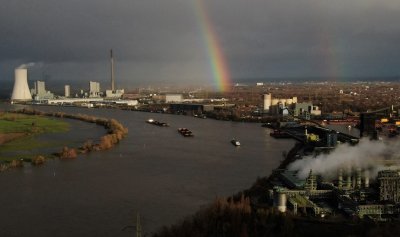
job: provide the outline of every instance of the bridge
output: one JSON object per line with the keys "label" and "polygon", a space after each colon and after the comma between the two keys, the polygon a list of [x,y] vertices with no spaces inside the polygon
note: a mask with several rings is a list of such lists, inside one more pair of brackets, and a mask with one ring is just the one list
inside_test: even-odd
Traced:
{"label": "bridge", "polygon": [[377,139],[376,122],[377,119],[388,118],[392,118],[396,113],[398,117],[398,112],[400,108],[400,105],[391,105],[393,106],[383,108],[374,111],[370,111],[364,112],[360,114],[360,137],[366,136],[370,136],[375,139]]}
{"label": "bridge", "polygon": [[287,128],[281,129],[286,133],[296,140],[304,144],[311,144],[309,140],[309,136],[306,134],[313,134],[318,135],[318,141],[313,141],[312,144],[319,147],[333,148],[337,142],[355,144],[359,143],[359,138],[348,134],[344,133],[325,127],[318,123],[314,121],[301,117],[294,115],[293,110],[289,110],[288,108],[283,108],[288,111],[289,116],[295,119],[308,123],[313,125],[304,125],[296,127]]}

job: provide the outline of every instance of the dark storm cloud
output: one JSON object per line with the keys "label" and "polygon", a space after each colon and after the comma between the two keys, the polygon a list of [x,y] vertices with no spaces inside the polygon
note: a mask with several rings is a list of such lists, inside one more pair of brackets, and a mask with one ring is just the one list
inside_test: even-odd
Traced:
{"label": "dark storm cloud", "polygon": [[[58,80],[79,79],[106,80],[108,76],[108,49],[113,48],[116,54],[118,65],[117,75],[120,79],[133,84],[151,84],[159,82],[192,82],[198,79],[205,83],[212,81],[205,47],[197,16],[195,0],[71,0],[65,1],[43,0],[0,0],[0,63],[0,78],[12,78],[12,71],[17,64],[29,62],[43,62],[44,66],[37,70],[44,70]],[[205,0],[207,10],[234,78],[328,76],[391,76],[400,74],[398,63],[400,59],[400,2],[396,0],[302,0]]]}

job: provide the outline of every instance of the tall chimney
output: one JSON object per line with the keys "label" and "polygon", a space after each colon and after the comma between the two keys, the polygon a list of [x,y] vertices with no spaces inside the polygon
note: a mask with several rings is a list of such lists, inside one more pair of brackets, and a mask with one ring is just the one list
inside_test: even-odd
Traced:
{"label": "tall chimney", "polygon": [[343,169],[340,168],[339,170],[338,177],[338,188],[341,189],[342,189],[343,185]]}
{"label": "tall chimney", "polygon": [[370,172],[366,171],[364,173],[365,178],[364,176],[365,180],[364,181],[364,186],[365,188],[369,188],[369,173]]}
{"label": "tall chimney", "polygon": [[347,175],[346,186],[349,190],[350,189],[352,184],[351,175],[352,171],[350,167],[347,172]]}
{"label": "tall chimney", "polygon": [[111,48],[110,52],[111,60],[111,89],[114,93],[115,89],[115,83],[114,68],[114,63],[113,52]]}
{"label": "tall chimney", "polygon": [[362,180],[360,179],[362,179],[361,174],[361,168],[357,168],[356,173],[356,188],[359,189],[360,189],[362,184]]}

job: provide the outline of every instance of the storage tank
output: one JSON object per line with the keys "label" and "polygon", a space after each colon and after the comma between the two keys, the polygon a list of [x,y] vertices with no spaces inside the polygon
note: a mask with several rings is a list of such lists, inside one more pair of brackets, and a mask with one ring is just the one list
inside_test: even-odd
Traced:
{"label": "storage tank", "polygon": [[65,94],[64,96],[66,97],[70,97],[70,85],[65,85],[64,88],[65,92],[64,90]]}
{"label": "storage tank", "polygon": [[271,105],[272,105],[272,95],[270,94],[264,94],[264,111],[268,111],[269,110]]}
{"label": "storage tank", "polygon": [[25,68],[18,68],[16,69],[15,70],[15,79],[14,86],[11,98],[11,101],[28,101],[32,100],[32,97],[29,88],[27,78],[27,69]]}
{"label": "storage tank", "polygon": [[278,190],[274,190],[274,207],[276,207],[279,212],[286,212],[286,207],[287,209],[286,203],[287,205],[287,199],[286,194],[281,192]]}

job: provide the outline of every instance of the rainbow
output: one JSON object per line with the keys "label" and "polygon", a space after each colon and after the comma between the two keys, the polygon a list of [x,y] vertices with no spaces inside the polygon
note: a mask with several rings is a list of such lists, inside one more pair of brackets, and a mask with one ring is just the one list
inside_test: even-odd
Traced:
{"label": "rainbow", "polygon": [[194,0],[195,2],[198,21],[200,25],[204,39],[205,45],[207,49],[207,53],[210,60],[210,64],[212,71],[213,77],[219,91],[224,92],[229,91],[232,83],[230,77],[229,71],[220,44],[219,44],[217,35],[214,29],[211,21],[207,13],[204,5],[203,0]]}
{"label": "rainbow", "polygon": [[341,74],[341,69],[339,64],[340,60],[338,59],[340,46],[335,43],[333,39],[333,37],[329,32],[325,30],[321,30],[318,35],[318,39],[316,39],[320,42],[322,50],[321,54],[322,54],[323,62],[322,66],[324,71],[324,74],[328,76],[330,81],[332,82],[337,80],[337,78],[340,78]]}

